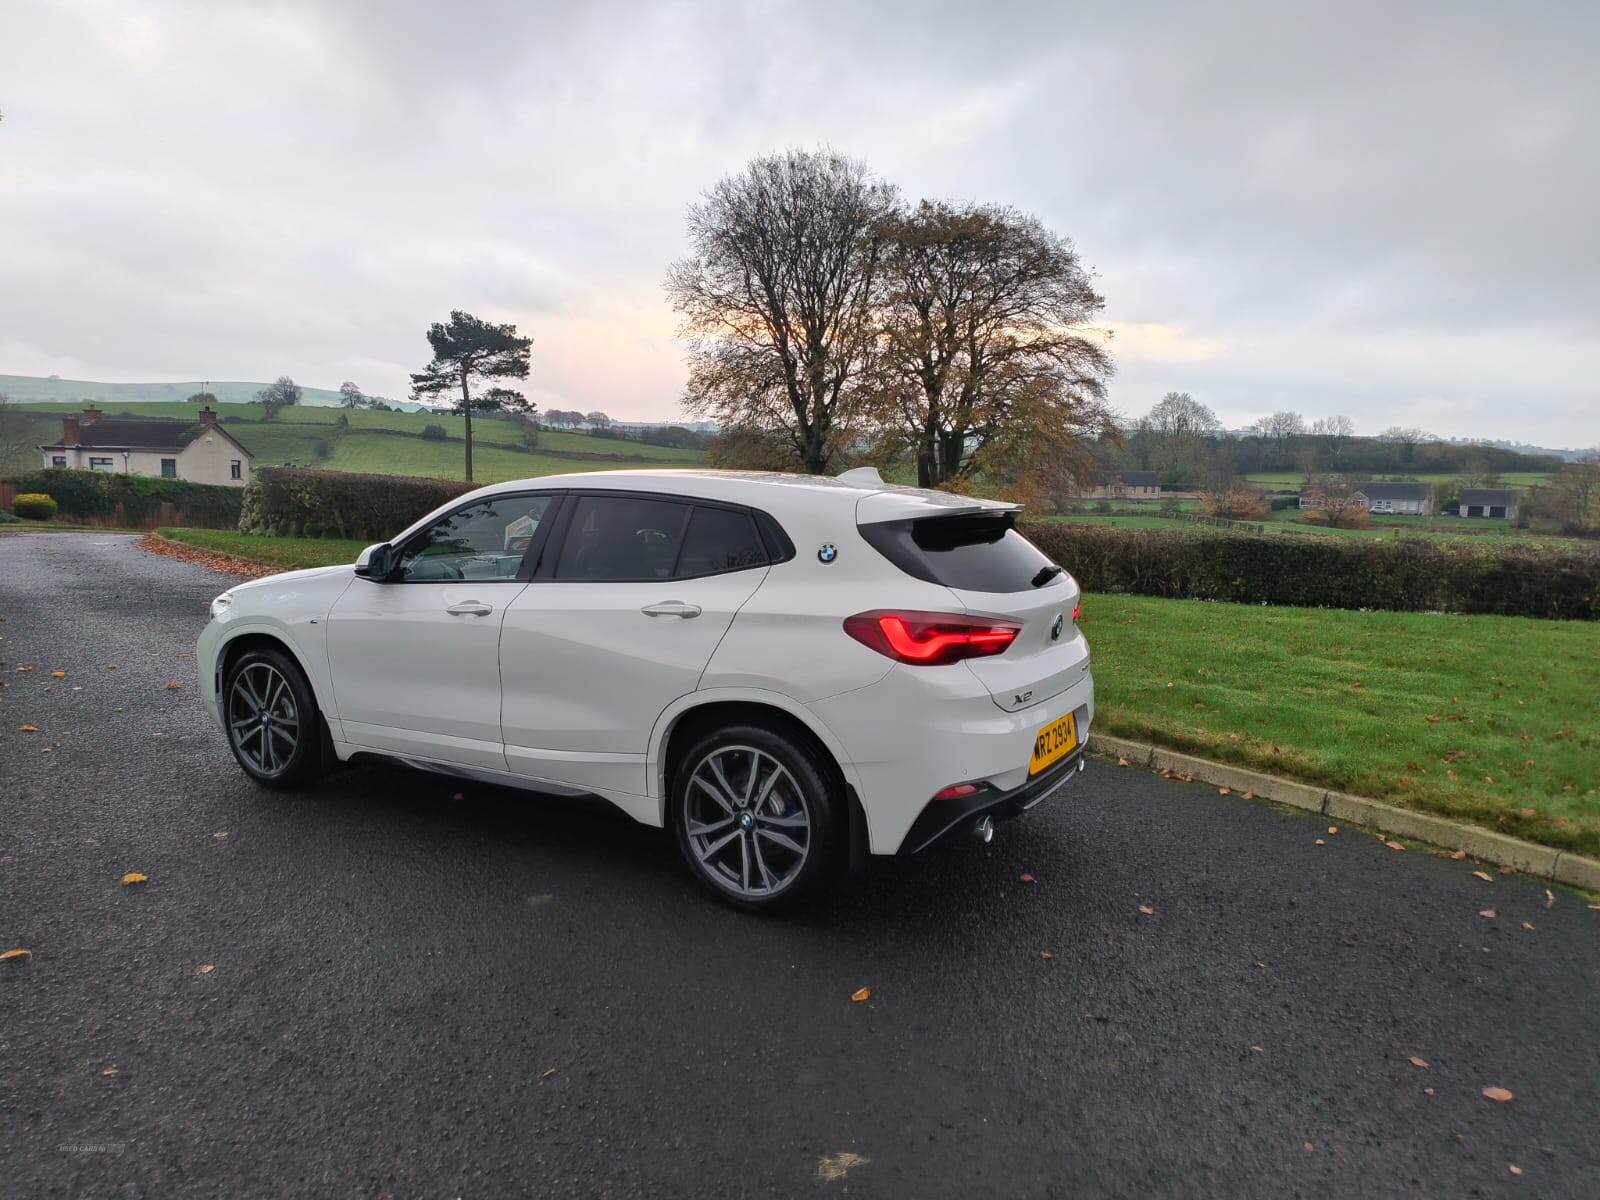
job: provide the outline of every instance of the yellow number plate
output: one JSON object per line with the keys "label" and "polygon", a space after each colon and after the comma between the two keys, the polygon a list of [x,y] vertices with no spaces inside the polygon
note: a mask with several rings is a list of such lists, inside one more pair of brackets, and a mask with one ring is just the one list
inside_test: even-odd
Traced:
{"label": "yellow number plate", "polygon": [[1029,776],[1040,773],[1075,749],[1078,744],[1074,715],[1070,713],[1043,727],[1036,736],[1029,765]]}

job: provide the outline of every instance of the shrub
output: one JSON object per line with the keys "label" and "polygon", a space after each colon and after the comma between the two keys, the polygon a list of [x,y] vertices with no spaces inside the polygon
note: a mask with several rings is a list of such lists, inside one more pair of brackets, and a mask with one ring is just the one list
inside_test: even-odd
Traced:
{"label": "shrub", "polygon": [[1199,508],[1203,515],[1231,520],[1258,521],[1267,513],[1265,494],[1258,489],[1233,483],[1221,491],[1203,493]]}
{"label": "shrub", "polygon": [[1285,496],[1273,496],[1270,501],[1270,511],[1274,512],[1292,510],[1298,508],[1299,498],[1296,494]]}
{"label": "shrub", "polygon": [[424,440],[435,442],[442,442],[447,440],[448,436],[447,430],[442,425],[430,423],[425,425],[420,436]]}
{"label": "shrub", "polygon": [[1475,543],[1280,535],[1258,537],[1208,529],[1151,530],[1080,524],[1028,524],[1025,532],[1043,551],[1067,567],[1086,590],[1208,600],[1334,608],[1481,613],[1560,619],[1600,619],[1600,553],[1586,548],[1539,548],[1484,538]]}
{"label": "shrub", "polygon": [[0,509],[0,525],[20,523],[20,519],[12,513]]}
{"label": "shrub", "polygon": [[1101,499],[1095,505],[1095,512],[1102,514],[1109,514],[1113,511],[1113,507],[1109,500]]}
{"label": "shrub", "polygon": [[389,539],[423,515],[470,490],[476,485],[446,480],[288,468],[258,468],[246,488],[239,524],[240,532],[283,536],[334,537],[380,541]]}
{"label": "shrub", "polygon": [[1183,512],[1183,505],[1181,500],[1173,496],[1166,496],[1159,502],[1159,509],[1162,514],[1168,516],[1173,516]]}
{"label": "shrub", "polygon": [[48,494],[36,493],[18,493],[15,498],[13,506],[16,517],[37,520],[49,520],[56,515],[59,507],[55,499]]}
{"label": "shrub", "polygon": [[[241,488],[148,476],[51,468],[11,478],[19,492],[39,492],[54,498],[62,515],[89,521],[114,519],[131,526],[152,527],[158,522],[204,528],[234,528],[238,520],[243,496]],[[175,507],[176,513],[162,513],[164,503]]]}

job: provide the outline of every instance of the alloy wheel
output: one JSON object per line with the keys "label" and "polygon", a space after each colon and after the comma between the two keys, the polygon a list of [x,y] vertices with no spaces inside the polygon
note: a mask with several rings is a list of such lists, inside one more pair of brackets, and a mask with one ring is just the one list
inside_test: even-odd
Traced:
{"label": "alloy wheel", "polygon": [[272,776],[284,770],[293,758],[300,736],[299,716],[292,689],[282,673],[269,663],[253,662],[241,669],[235,677],[229,694],[227,712],[229,734],[238,753],[261,775]]}
{"label": "alloy wheel", "polygon": [[689,846],[704,871],[717,884],[740,898],[769,898],[785,890],[800,873],[810,852],[813,826],[805,795],[789,771],[769,754],[749,746],[723,746],[704,756],[690,776],[684,803],[685,830]]}

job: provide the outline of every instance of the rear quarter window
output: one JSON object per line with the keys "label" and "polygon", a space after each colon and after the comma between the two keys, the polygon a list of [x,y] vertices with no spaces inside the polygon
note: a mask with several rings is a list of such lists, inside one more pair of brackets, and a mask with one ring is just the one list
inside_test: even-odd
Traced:
{"label": "rear quarter window", "polygon": [[1005,593],[1023,592],[1058,584],[1066,578],[1065,572],[1055,571],[1039,584],[1034,581],[1055,564],[1014,528],[1014,515],[1007,513],[966,514],[862,525],[859,531],[872,546],[902,570],[916,578],[960,590]]}

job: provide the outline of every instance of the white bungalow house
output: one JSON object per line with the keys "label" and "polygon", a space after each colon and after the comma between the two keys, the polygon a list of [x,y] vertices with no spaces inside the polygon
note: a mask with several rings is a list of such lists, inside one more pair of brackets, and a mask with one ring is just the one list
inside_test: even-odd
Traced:
{"label": "white bungalow house", "polygon": [[201,410],[195,423],[179,419],[124,416],[108,418],[92,403],[78,415],[62,417],[62,437],[57,444],[40,446],[44,467],[136,474],[242,487],[250,480],[252,453],[217,422],[217,415],[209,406]]}

